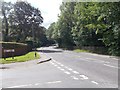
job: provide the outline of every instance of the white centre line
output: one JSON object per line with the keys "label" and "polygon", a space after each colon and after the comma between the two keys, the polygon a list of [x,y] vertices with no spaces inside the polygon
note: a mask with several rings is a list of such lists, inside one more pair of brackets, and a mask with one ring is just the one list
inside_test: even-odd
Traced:
{"label": "white centre line", "polygon": [[62,68],[60,70],[64,71],[66,70]]}
{"label": "white centre line", "polygon": [[80,75],[81,79],[88,79],[88,77],[84,75]]}
{"label": "white centre line", "polygon": [[51,62],[50,63],[54,65],[56,63]]}
{"label": "white centre line", "polygon": [[58,62],[57,62],[56,63],[60,65],[62,64]]}
{"label": "white centre line", "polygon": [[72,74],[70,72],[66,71],[63,73],[70,74]]}
{"label": "white centre line", "polygon": [[80,73],[76,71],[72,71],[74,72],[73,73],[78,74]]}
{"label": "white centre line", "polygon": [[59,69],[61,69],[61,67],[56,67]]}
{"label": "white centre line", "polygon": [[75,80],[79,80],[80,79],[74,76],[70,76]]}
{"label": "white centre line", "polygon": [[68,70],[72,71],[74,69],[68,68]]}
{"label": "white centre line", "polygon": [[95,81],[90,81],[93,83],[98,85],[99,84]]}
{"label": "white centre line", "polygon": [[63,67],[64,65],[63,64],[59,65]]}
{"label": "white centre line", "polygon": [[59,66],[55,64],[54,64],[54,66]]}
{"label": "white centre line", "polygon": [[66,66],[64,67],[70,71],[74,70]]}

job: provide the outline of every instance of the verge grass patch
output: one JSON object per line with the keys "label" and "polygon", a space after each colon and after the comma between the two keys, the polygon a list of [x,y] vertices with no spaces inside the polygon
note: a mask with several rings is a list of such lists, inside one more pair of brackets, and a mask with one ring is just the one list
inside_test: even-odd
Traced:
{"label": "verge grass patch", "polygon": [[79,53],[80,52],[91,52],[88,50],[84,50],[80,49],[76,49],[72,51]]}
{"label": "verge grass patch", "polygon": [[0,63],[3,64],[13,63],[18,62],[23,62],[31,60],[39,59],[40,57],[40,55],[36,52],[37,53],[35,58],[35,52],[30,52],[24,55],[20,56],[13,57],[15,58],[13,59],[12,57],[8,58],[7,57],[4,61],[4,59],[0,59]]}

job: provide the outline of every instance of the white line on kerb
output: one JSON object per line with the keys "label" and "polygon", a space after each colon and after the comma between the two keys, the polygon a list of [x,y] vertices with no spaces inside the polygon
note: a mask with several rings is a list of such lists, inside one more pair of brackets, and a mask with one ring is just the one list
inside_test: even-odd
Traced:
{"label": "white line on kerb", "polygon": [[118,67],[106,64],[103,65],[110,67],[117,68],[118,68]]}
{"label": "white line on kerb", "polygon": [[99,84],[95,81],[90,81],[93,83],[98,85]]}

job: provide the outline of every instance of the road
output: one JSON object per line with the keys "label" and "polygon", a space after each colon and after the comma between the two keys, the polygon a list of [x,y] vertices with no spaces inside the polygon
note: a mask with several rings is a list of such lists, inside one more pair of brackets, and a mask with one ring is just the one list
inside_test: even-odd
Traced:
{"label": "road", "polygon": [[[93,54],[89,53],[78,53],[71,51],[66,50],[58,49],[53,46],[49,47],[43,47],[39,49],[38,50],[41,56],[41,59],[27,62],[19,63],[15,63],[7,65],[7,64],[2,66],[7,68],[2,70],[2,87],[5,88],[118,88],[118,59],[114,57],[102,55]],[[36,64],[40,61],[50,59],[48,58],[52,58],[52,60],[47,62]]]}

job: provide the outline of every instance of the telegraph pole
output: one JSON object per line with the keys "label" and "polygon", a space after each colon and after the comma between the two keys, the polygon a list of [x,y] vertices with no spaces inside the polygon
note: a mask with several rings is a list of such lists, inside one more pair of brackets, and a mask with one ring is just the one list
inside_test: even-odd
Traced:
{"label": "telegraph pole", "polygon": [[37,56],[36,51],[35,38],[35,32],[33,26],[34,28],[33,23],[35,22],[32,22],[32,30],[33,42],[33,47],[35,52],[34,56],[36,57]]}

